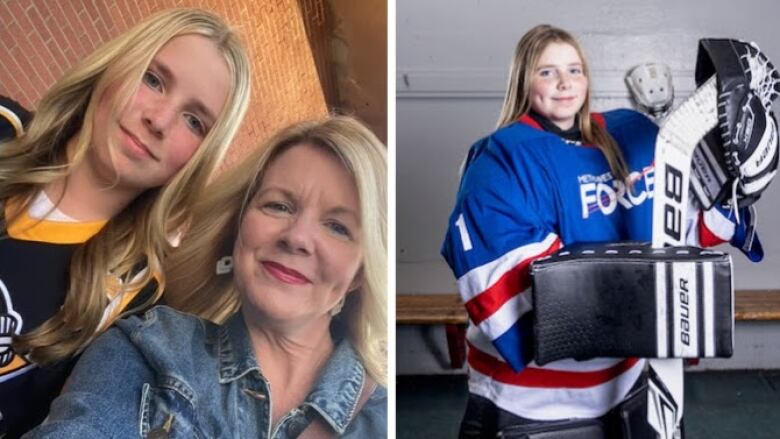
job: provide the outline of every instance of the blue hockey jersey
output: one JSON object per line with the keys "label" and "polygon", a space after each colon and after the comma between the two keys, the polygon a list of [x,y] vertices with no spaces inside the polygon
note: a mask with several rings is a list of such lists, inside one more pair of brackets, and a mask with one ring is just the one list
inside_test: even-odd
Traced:
{"label": "blue hockey jersey", "polygon": [[494,401],[497,405],[518,415],[534,419],[552,419],[599,416],[620,401],[641,372],[642,362],[636,359],[597,359],[580,362],[566,360],[538,367],[530,359],[532,328],[529,269],[531,261],[572,243],[629,240],[650,240],[652,231],[653,157],[657,126],[643,115],[629,110],[617,110],[592,117],[603,124],[620,146],[629,169],[629,182],[615,179],[603,154],[597,147],[570,143],[552,133],[544,131],[527,116],[475,143],[470,149],[453,212],[441,252],[454,273],[471,322],[467,335],[469,351],[470,390]]}
{"label": "blue hockey jersey", "polygon": [[556,250],[563,245],[586,241],[651,240],[653,176],[653,155],[657,127],[641,114],[628,110],[618,110],[603,114],[606,127],[621,147],[630,171],[631,184],[614,178],[603,154],[595,147],[568,143],[556,135],[532,126],[530,118],[501,129],[479,141],[471,148],[442,252],[458,279],[459,288],[474,323],[484,327],[501,354],[517,372],[530,360],[524,353],[531,316],[503,315],[499,310],[528,286],[528,266],[532,260]]}

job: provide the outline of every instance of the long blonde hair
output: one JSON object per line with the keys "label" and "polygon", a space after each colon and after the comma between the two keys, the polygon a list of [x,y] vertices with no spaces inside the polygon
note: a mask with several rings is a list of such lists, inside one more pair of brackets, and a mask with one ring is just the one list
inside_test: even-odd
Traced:
{"label": "long blonde hair", "polygon": [[[525,33],[516,46],[510,70],[506,92],[500,115],[497,124],[498,129],[514,122],[521,116],[526,114],[531,110],[530,92],[535,66],[537,65],[542,53],[551,42],[570,44],[577,52],[582,61],[583,71],[586,77],[590,78],[590,72],[583,50],[575,38],[564,30],[545,24],[534,27]],[[584,143],[594,145],[600,149],[606,158],[614,177],[624,182],[628,174],[628,168],[617,143],[605,129],[591,119],[590,110],[590,83],[584,103],[578,113],[579,127]]]}
{"label": "long blonde hair", "polygon": [[231,254],[244,210],[259,188],[265,173],[274,159],[290,147],[299,144],[310,144],[324,148],[338,156],[353,177],[359,194],[363,244],[362,285],[360,289],[347,295],[343,310],[338,318],[346,324],[348,337],[358,353],[366,369],[376,381],[386,384],[387,302],[387,243],[386,212],[387,194],[386,183],[387,161],[385,148],[373,133],[353,118],[340,116],[320,121],[298,123],[281,131],[233,170],[226,172],[209,185],[208,193],[195,205],[193,219],[182,245],[174,251],[165,263],[167,278],[166,303],[173,307],[220,323],[238,309],[239,301],[232,276],[215,276],[215,268],[220,258]]}
{"label": "long blonde hair", "polygon": [[[15,214],[26,211],[33,197],[47,184],[65,177],[84,157],[91,143],[95,109],[108,88],[116,87],[112,103],[112,111],[121,111],[130,101],[152,59],[164,44],[177,36],[188,34],[204,36],[215,44],[226,62],[231,76],[231,89],[216,122],[188,163],[164,186],[144,192],[110,220],[99,233],[75,250],[70,264],[68,289],[63,307],[53,316],[36,329],[15,338],[13,349],[20,354],[26,354],[37,363],[44,364],[67,358],[82,349],[95,335],[108,302],[107,296],[109,277],[120,280],[125,291],[139,290],[155,277],[159,281],[155,293],[142,307],[157,300],[166,284],[160,265],[169,249],[168,238],[189,220],[189,209],[221,161],[242,120],[248,105],[250,90],[249,60],[237,36],[222,19],[210,13],[194,9],[171,9],[154,15],[105,44],[75,66],[50,88],[41,101],[25,135],[0,147],[0,202],[13,198],[23,201]],[[78,134],[73,156],[69,161],[65,151],[67,140]],[[149,267],[141,276],[133,277],[141,266]]]}

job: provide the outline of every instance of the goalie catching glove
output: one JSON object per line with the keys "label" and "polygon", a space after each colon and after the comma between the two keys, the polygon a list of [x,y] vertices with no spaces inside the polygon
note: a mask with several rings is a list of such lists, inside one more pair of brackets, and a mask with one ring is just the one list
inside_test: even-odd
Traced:
{"label": "goalie catching glove", "polygon": [[694,179],[692,186],[697,197],[706,210],[714,205],[730,202],[732,208],[749,206],[758,200],[777,172],[778,164],[778,126],[771,108],[772,102],[780,93],[780,74],[755,44],[729,39],[701,39],[699,45],[695,75],[697,86],[701,85],[714,74],[716,78],[718,94],[717,100],[718,126],[704,137],[694,155],[693,163]]}

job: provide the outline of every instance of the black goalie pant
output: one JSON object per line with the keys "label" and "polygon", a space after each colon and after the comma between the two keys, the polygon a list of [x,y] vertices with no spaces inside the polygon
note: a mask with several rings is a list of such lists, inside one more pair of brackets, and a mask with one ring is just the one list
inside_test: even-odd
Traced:
{"label": "black goalie pant", "polygon": [[656,439],[657,435],[647,422],[647,385],[644,375],[630,391],[623,402],[603,416],[595,419],[576,419],[556,421],[542,421],[527,419],[513,414],[498,407],[489,399],[470,393],[465,413],[460,426],[459,439],[480,438],[549,439]]}

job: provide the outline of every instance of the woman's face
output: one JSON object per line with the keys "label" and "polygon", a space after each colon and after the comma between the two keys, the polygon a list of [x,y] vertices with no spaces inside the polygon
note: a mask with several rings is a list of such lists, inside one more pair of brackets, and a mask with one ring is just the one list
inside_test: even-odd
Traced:
{"label": "woman's face", "polygon": [[[163,185],[190,159],[212,126],[225,103],[230,89],[231,78],[226,62],[213,42],[200,35],[190,34],[176,37],[167,42],[154,57],[129,105],[119,114],[112,113],[111,104],[116,88],[109,88],[99,102],[95,112],[92,147],[88,155],[88,162],[98,179],[109,184],[117,184],[122,188],[138,192]],[[115,147],[113,164],[108,150],[109,140]]]}
{"label": "woman's face", "polygon": [[532,74],[530,96],[531,108],[564,130],[571,128],[574,123],[576,115],[583,105],[587,96],[588,80],[584,73],[584,68],[582,60],[574,47],[566,43],[552,42],[544,49]]}
{"label": "woman's face", "polygon": [[354,180],[337,157],[327,150],[307,144],[298,144],[286,150],[271,163],[256,194],[245,211],[234,248],[234,274],[236,286],[241,295],[245,311],[282,324],[300,327],[320,319],[324,322],[329,322],[329,312],[345,294],[355,289],[362,260],[360,204]]}

